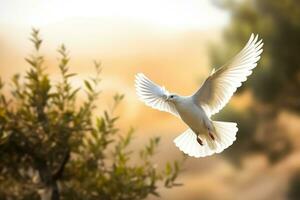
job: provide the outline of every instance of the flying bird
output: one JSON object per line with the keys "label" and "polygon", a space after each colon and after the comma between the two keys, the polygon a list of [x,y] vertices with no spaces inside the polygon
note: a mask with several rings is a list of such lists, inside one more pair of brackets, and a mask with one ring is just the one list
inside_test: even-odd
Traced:
{"label": "flying bird", "polygon": [[138,73],[135,77],[135,86],[138,97],[147,105],[155,109],[168,112],[180,118],[189,128],[174,139],[175,145],[182,151],[190,156],[197,157],[203,157],[211,155],[215,153],[219,153],[228,147],[236,140],[236,135],[238,130],[236,122],[229,122],[215,121],[211,120],[211,116],[219,112],[228,102],[234,93],[248,77],[256,66],[262,52],[263,42],[258,39],[258,35],[251,34],[250,38],[244,48],[229,62],[218,69],[213,69],[211,73],[206,79],[198,90],[192,96],[181,96],[170,92],[152,81],[142,73]]}

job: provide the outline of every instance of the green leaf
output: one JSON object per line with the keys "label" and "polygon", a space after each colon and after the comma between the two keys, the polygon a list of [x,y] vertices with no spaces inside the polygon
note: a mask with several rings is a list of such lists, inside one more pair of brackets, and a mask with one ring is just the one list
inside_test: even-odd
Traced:
{"label": "green leaf", "polygon": [[85,80],[84,79],[84,83],[87,89],[92,92],[93,90],[91,85],[89,81]]}
{"label": "green leaf", "polygon": [[80,89],[81,88],[78,88],[76,89],[72,92],[68,98],[69,100],[73,99]]}
{"label": "green leaf", "polygon": [[69,78],[77,75],[77,73],[71,73],[64,76],[67,78]]}
{"label": "green leaf", "polygon": [[168,161],[165,168],[165,171],[166,175],[170,175],[172,171],[172,168],[170,163]]}
{"label": "green leaf", "polygon": [[28,58],[25,58],[25,59],[31,66],[36,67],[37,65],[36,61],[32,60]]}

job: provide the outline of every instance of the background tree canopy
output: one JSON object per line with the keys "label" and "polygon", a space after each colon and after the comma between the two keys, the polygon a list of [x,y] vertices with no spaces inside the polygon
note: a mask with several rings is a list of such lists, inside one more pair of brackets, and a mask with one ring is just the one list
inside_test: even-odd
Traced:
{"label": "background tree canopy", "polygon": [[25,60],[31,65],[25,76],[15,75],[12,80],[13,89],[10,96],[3,91],[4,83],[0,84],[1,91],[0,100],[0,199],[41,199],[45,200],[72,199],[87,199],[123,200],[144,199],[150,194],[158,196],[157,188],[160,181],[168,188],[178,185],[175,181],[180,170],[180,165],[177,161],[166,164],[165,169],[160,170],[151,162],[160,140],[158,137],[152,138],[149,142],[137,155],[139,159],[134,162],[130,161],[133,153],[128,148],[132,139],[133,129],[129,129],[126,134],[120,133],[115,124],[119,117],[113,115],[113,111],[123,98],[123,95],[116,94],[113,98],[114,105],[112,110],[104,111],[103,115],[95,118],[92,113],[96,106],[95,102],[99,94],[97,87],[100,81],[100,74],[101,70],[100,63],[95,62],[96,76],[88,80],[84,80],[86,99],[82,103],[77,98],[80,88],[73,88],[69,79],[77,74],[69,72],[68,66],[69,58],[66,48],[62,45],[58,51],[60,56],[59,67],[61,74],[61,81],[57,83],[51,82],[43,64],[44,58],[39,52],[42,43],[38,30],[33,30],[31,40],[34,46],[34,53]]}
{"label": "background tree canopy", "polygon": [[284,131],[275,123],[277,115],[283,111],[287,111],[300,114],[300,58],[297,54],[300,50],[300,22],[299,1],[295,0],[273,1],[275,0],[254,0],[238,1],[227,0],[223,1],[215,1],[216,5],[231,12],[231,22],[224,32],[225,48],[215,47],[212,48],[212,56],[213,66],[219,66],[229,57],[233,55],[245,44],[251,33],[258,33],[264,41],[264,51],[258,65],[254,72],[238,91],[239,93],[243,93],[246,88],[250,90],[254,99],[254,104],[247,110],[243,112],[234,111],[231,107],[230,114],[228,110],[220,114],[220,118],[225,117],[230,120],[237,121],[240,129],[239,140],[238,146],[239,152],[235,152],[229,151],[229,154],[238,155],[242,155],[246,151],[263,151],[267,153],[271,161],[276,161],[280,159],[290,151],[291,147],[287,138],[283,133]]}

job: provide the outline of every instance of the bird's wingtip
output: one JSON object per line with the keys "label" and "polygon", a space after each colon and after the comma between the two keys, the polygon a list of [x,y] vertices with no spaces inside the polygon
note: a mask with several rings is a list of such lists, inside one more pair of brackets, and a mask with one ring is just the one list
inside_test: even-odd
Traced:
{"label": "bird's wingtip", "polygon": [[144,77],[145,75],[143,73],[139,72],[135,74],[136,79],[138,77]]}

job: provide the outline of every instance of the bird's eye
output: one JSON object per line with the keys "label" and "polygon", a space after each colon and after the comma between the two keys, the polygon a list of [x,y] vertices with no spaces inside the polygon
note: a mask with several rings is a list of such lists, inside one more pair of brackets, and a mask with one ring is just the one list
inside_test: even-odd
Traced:
{"label": "bird's eye", "polygon": [[175,96],[171,95],[170,98],[173,98]]}

